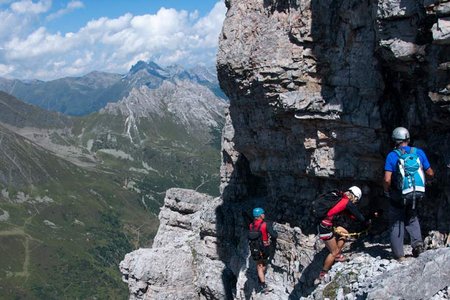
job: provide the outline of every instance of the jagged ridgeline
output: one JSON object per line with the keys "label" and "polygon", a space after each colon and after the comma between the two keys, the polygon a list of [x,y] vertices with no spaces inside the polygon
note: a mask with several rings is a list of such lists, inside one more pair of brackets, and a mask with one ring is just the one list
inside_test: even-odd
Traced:
{"label": "jagged ridgeline", "polygon": [[[159,222],[156,218],[166,190],[171,187],[184,187],[218,195],[220,155],[220,133],[224,122],[223,111],[226,102],[214,94],[214,83],[200,76],[178,69],[176,75],[153,64],[138,63],[128,75],[119,77],[109,94],[122,95],[99,111],[84,116],[69,117],[58,112],[51,112],[23,102],[7,93],[0,93],[0,294],[7,299],[16,298],[22,299],[93,298],[127,298],[127,291],[117,267],[124,255],[134,249],[150,246]],[[72,87],[77,86],[74,82],[94,82],[93,91],[100,80],[91,73],[83,80],[79,78],[59,80],[70,84],[58,89],[48,83],[38,82],[46,94],[53,95],[57,89],[66,96],[76,93]],[[39,98],[40,103],[51,103],[48,99]],[[85,93],[85,98],[95,102],[89,93]],[[127,86],[122,91],[117,86]]]}

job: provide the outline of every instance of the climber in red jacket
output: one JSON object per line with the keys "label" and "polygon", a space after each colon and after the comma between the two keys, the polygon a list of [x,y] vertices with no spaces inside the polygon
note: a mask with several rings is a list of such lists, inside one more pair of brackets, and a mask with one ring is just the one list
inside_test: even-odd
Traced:
{"label": "climber in red jacket", "polygon": [[[346,261],[345,257],[341,252],[345,242],[344,236],[336,236],[333,227],[333,220],[338,215],[345,214],[349,215],[351,219],[356,219],[364,224],[369,225],[365,218],[355,204],[361,199],[362,193],[360,188],[356,186],[352,186],[347,191],[343,193],[339,201],[333,206],[328,211],[318,226],[318,230],[319,238],[322,240],[329,251],[329,253],[325,259],[322,270],[319,275],[319,279],[323,279],[335,261]],[[340,227],[341,234],[349,233],[344,228]]]}

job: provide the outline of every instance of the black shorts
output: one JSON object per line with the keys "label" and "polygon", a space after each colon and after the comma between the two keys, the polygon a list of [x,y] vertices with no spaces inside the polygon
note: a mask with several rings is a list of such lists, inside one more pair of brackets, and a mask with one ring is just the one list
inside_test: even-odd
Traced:
{"label": "black shorts", "polygon": [[319,238],[322,240],[330,240],[334,235],[333,231],[332,226],[326,226],[320,223],[317,227]]}
{"label": "black shorts", "polygon": [[256,261],[266,261],[266,260],[270,255],[270,246],[266,246],[262,248],[260,252],[260,256],[256,257],[251,257]]}

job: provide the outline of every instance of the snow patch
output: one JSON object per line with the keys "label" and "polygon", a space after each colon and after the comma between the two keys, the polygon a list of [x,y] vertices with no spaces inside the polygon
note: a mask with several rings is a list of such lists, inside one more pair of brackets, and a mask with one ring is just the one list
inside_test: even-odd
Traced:
{"label": "snow patch", "polygon": [[73,223],[73,224],[83,226],[85,226],[84,222],[81,221],[77,219],[75,219]]}
{"label": "snow patch", "polygon": [[48,226],[54,229],[58,228],[58,226],[54,223],[48,220],[44,220],[43,223]]}
{"label": "snow patch", "polygon": [[93,151],[92,150],[92,146],[93,148],[94,141],[93,139],[90,139],[87,141],[87,145],[86,146],[89,152]]}
{"label": "snow patch", "polygon": [[159,174],[159,171],[155,169],[150,166],[145,162],[142,162],[143,169],[144,167],[146,170],[155,172]]}
{"label": "snow patch", "polygon": [[108,154],[113,156],[117,158],[131,160],[129,161],[134,161],[134,158],[129,154],[128,154],[121,150],[111,149],[99,149],[98,152],[100,152]]}
{"label": "snow patch", "polygon": [[130,166],[129,171],[145,174],[149,174],[149,172],[145,169],[140,169],[132,167],[131,168]]}

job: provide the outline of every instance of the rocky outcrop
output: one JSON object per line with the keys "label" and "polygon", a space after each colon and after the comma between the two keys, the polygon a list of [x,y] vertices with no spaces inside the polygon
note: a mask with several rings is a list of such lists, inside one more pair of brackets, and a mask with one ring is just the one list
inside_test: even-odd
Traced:
{"label": "rocky outcrop", "polygon": [[226,264],[220,260],[217,251],[218,232],[216,230],[216,215],[215,210],[220,202],[220,198],[216,198],[190,190],[176,189],[167,190],[164,206],[159,215],[161,224],[151,249],[140,249],[127,255],[120,265],[121,271],[124,276],[124,280],[128,282],[131,295],[130,299],[199,299],[200,295],[209,299],[221,299],[225,293],[225,288],[220,279]]}
{"label": "rocky outcrop", "polygon": [[[246,237],[249,215],[252,207],[261,206],[267,210],[267,218],[275,221],[279,236],[266,278],[275,287],[270,299],[321,298],[320,287],[314,285],[325,254],[315,237],[315,229],[309,212],[310,202],[318,193],[331,188],[345,188],[356,183],[363,188],[363,206],[387,208],[387,203],[380,197],[384,158],[391,147],[390,132],[397,126],[409,127],[414,145],[424,148],[437,175],[437,179],[427,188],[428,199],[421,207],[422,228],[425,234],[431,230],[450,231],[450,219],[447,211],[450,204],[449,167],[450,132],[449,103],[450,88],[449,1],[378,1],[226,0],[228,10],[220,41],[217,67],[221,86],[231,101],[222,138],[221,199],[208,205],[215,207],[215,234],[220,238],[215,245],[222,276],[196,275],[193,280],[199,285],[202,279],[224,287],[211,294],[198,293],[192,299],[259,299],[254,290],[257,280],[254,263],[248,256]],[[382,248],[375,260],[364,260],[367,249],[354,244],[351,253],[364,262],[360,266],[352,265],[360,272],[383,283],[375,284],[358,277],[352,283],[353,291],[342,289],[349,282],[330,279],[328,288],[339,292],[338,299],[353,299],[359,295],[370,298],[408,297],[406,290],[391,292],[403,267],[392,261],[385,231],[387,219],[377,221],[368,246]],[[436,261],[443,261],[448,255],[448,250],[431,251],[417,260],[412,259],[408,268],[420,277],[411,277],[411,282],[420,281],[426,291],[417,297],[448,297],[448,275],[435,272]],[[375,263],[381,260],[393,270],[377,275]],[[437,285],[429,289],[433,281],[446,283]],[[197,232],[198,241],[207,241]]]}
{"label": "rocky outcrop", "polygon": [[349,262],[336,264],[323,282],[318,285],[311,295],[302,299],[322,299],[326,298],[337,299],[448,299],[450,274],[445,267],[449,264],[450,248],[427,251],[416,259],[410,258],[400,263],[394,260],[387,260],[375,255],[373,249],[378,246],[371,245],[364,253],[353,253]]}

